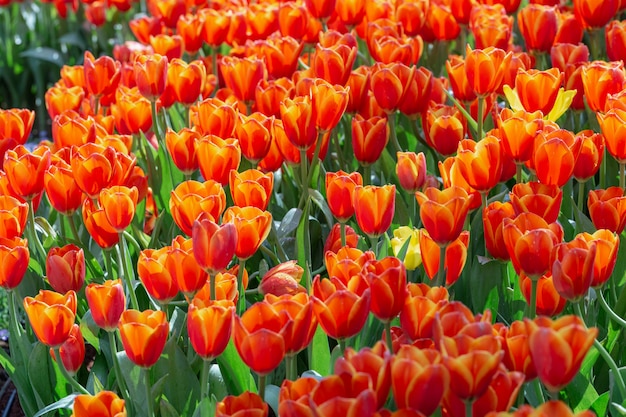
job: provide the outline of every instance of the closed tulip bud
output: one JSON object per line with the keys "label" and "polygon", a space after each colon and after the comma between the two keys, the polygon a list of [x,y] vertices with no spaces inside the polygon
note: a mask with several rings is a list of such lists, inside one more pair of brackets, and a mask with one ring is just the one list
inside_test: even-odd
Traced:
{"label": "closed tulip bud", "polygon": [[225,270],[230,262],[235,252],[238,240],[237,229],[235,225],[231,223],[225,223],[220,227],[205,215],[201,215],[199,219],[194,222],[192,235],[193,245],[193,253],[199,265],[211,274]]}
{"label": "closed tulip bud", "polygon": [[506,218],[515,218],[515,212],[513,206],[510,202],[503,203],[499,201],[495,201],[487,206],[483,211],[482,215],[486,248],[489,254],[496,259],[503,261],[508,261],[510,257],[507,251],[503,236],[503,220]]}
{"label": "closed tulip bud", "polygon": [[164,312],[160,311],[144,310],[146,311],[128,310],[121,315],[118,327],[124,349],[129,359],[136,365],[145,368],[149,368],[157,362],[161,355],[166,343],[169,331],[169,325]]}
{"label": "closed tulip bud", "polygon": [[531,212],[536,214],[543,218],[548,223],[553,223],[557,221],[560,211],[563,193],[561,189],[556,185],[550,185],[537,182],[515,184],[509,196],[516,215],[523,213]]}
{"label": "closed tulip bud", "polygon": [[408,244],[403,260],[404,265],[407,270],[414,270],[422,264],[422,260],[419,242],[419,229],[413,229],[407,226],[401,226],[393,231],[393,237],[390,242],[394,255],[395,256],[399,256],[404,246]]}
{"label": "closed tulip bud", "polygon": [[269,294],[279,297],[285,294],[289,294],[291,295],[303,292],[307,290],[299,284],[304,271],[303,268],[298,265],[294,259],[277,265],[266,272],[259,285],[259,290],[262,295]]}
{"label": "closed tulip bud", "polygon": [[[74,324],[66,341],[59,347],[59,355],[63,365],[70,375],[76,374],[83,364],[85,357],[85,343],[78,324]],[[51,347],[50,352],[51,356],[56,360],[53,349]]]}
{"label": "closed tulip bud", "polygon": [[56,247],[49,250],[46,262],[46,275],[50,284],[55,291],[62,293],[72,290],[77,292],[82,288],[85,278],[85,261],[83,249],[71,244],[60,247]]}
{"label": "closed tulip bud", "polygon": [[416,197],[420,207],[420,217],[425,228],[428,232],[433,241],[440,245],[445,245],[457,239],[461,233],[470,205],[472,199],[468,195],[466,191],[459,187],[454,186],[441,191],[432,187],[427,189],[423,192],[417,192]]}
{"label": "closed tulip bud", "polygon": [[573,302],[578,302],[588,293],[592,283],[596,253],[596,244],[593,242],[589,245],[578,240],[574,240],[568,243],[563,242],[554,247],[553,252],[552,276],[555,288],[560,295],[566,299]]}
{"label": "closed tulip bud", "polygon": [[596,229],[607,229],[620,235],[626,225],[626,197],[622,188],[618,187],[609,187],[606,189],[592,190],[589,192],[587,204],[590,217]]}
{"label": "closed tulip bud", "polygon": [[85,293],[92,317],[97,326],[109,332],[117,330],[120,317],[126,308],[126,299],[121,281],[122,280],[110,280],[106,281],[102,284],[91,283],[86,288]]}
{"label": "closed tulip bud", "polygon": [[382,186],[357,186],[354,192],[353,201],[355,209],[355,215],[358,225],[365,234],[372,237],[377,237],[385,233],[390,226],[395,212],[395,194],[396,190],[395,185],[386,185]]}
{"label": "closed tulip bud", "polygon": [[99,202],[109,223],[118,233],[122,233],[130,224],[134,218],[138,200],[138,190],[136,186],[131,188],[124,186],[112,186],[101,191],[99,197]]}
{"label": "closed tulip bud", "polygon": [[619,239],[618,235],[606,229],[600,229],[592,234],[588,233],[580,233],[574,238],[589,247],[593,244],[596,248],[596,254],[594,264],[593,279],[591,285],[594,288],[602,286],[611,277],[616,261],[617,253],[619,246]]}
{"label": "closed tulip bud", "polygon": [[158,54],[140,55],[135,60],[133,68],[136,81],[140,94],[151,101],[156,101],[165,89],[168,67],[168,58]]}
{"label": "closed tulip bud", "polygon": [[0,286],[7,290],[12,290],[19,286],[23,279],[28,268],[30,258],[30,254],[26,240],[16,237],[10,239],[1,237],[0,240]]}
{"label": "closed tulip bud", "polygon": [[362,179],[361,174],[357,172],[349,173],[342,171],[334,172],[330,172],[326,173],[325,182],[328,206],[333,214],[339,222],[344,223],[348,221],[353,215],[355,210],[354,201],[354,191],[356,187],[362,185]]}
{"label": "closed tulip bud", "polygon": [[246,207],[231,206],[225,212],[223,218],[224,223],[232,223],[236,230],[235,234],[237,243],[235,249],[235,255],[241,260],[245,260],[253,256],[268,236],[271,228],[272,220],[272,216],[270,212],[260,210],[259,208],[250,206]]}

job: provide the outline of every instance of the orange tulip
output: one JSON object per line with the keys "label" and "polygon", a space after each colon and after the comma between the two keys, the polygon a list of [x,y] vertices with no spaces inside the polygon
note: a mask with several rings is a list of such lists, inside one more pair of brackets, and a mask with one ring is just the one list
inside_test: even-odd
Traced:
{"label": "orange tulip", "polygon": [[176,280],[172,277],[165,265],[168,253],[171,248],[168,246],[155,250],[157,249],[146,249],[140,252],[137,264],[137,270],[138,276],[149,295],[158,301],[163,304],[168,304],[178,293],[178,288]]}
{"label": "orange tulip", "polygon": [[[444,272],[445,270],[445,283],[440,283],[446,286],[450,286],[458,280],[467,260],[467,253],[469,242],[469,231],[463,231],[456,240],[446,244],[445,249]],[[434,280],[438,276],[441,251],[441,246],[430,237],[429,233],[425,229],[420,229],[420,250],[425,271],[430,280]]]}
{"label": "orange tulip", "polygon": [[[520,99],[523,108],[528,112],[540,111],[546,116],[552,109],[556,101],[558,93],[564,78],[564,74],[557,68],[552,68],[543,71],[532,69],[527,70],[519,69],[515,80],[515,89]],[[537,93],[542,91],[542,95]]]}
{"label": "orange tulip", "polygon": [[422,124],[424,128],[425,139],[427,143],[441,155],[445,156],[454,155],[457,151],[459,142],[465,137],[466,129],[464,120],[459,110],[452,106],[437,105],[430,106],[422,116]]}
{"label": "orange tulip", "polygon": [[[195,294],[191,302],[199,306],[207,305],[211,303],[212,285],[211,280],[215,279],[215,293],[214,300],[229,300],[236,304],[238,297],[237,276],[232,274],[237,273],[234,268],[227,272],[217,273],[214,277],[206,278],[204,286],[197,292]],[[247,273],[244,272],[243,282],[244,288],[247,284]]]}
{"label": "orange tulip", "polygon": [[164,312],[148,310],[141,311],[133,310],[127,310],[121,315],[118,327],[124,349],[129,359],[136,365],[145,368],[149,368],[157,362],[165,346],[169,331],[169,326]]}
{"label": "orange tulip", "polygon": [[313,312],[313,300],[304,292],[300,292],[296,294],[285,294],[281,296],[276,296],[272,294],[267,294],[263,300],[268,303],[280,314],[286,315],[288,324],[284,326],[281,331],[285,344],[285,355],[292,356],[303,350],[310,344],[317,329],[317,321]]}
{"label": "orange tulip", "polygon": [[552,277],[555,288],[562,297],[573,302],[578,302],[587,294],[592,283],[596,253],[596,244],[592,243],[588,245],[585,241],[583,245],[578,239],[568,243],[563,242],[555,246],[553,250]]}
{"label": "orange tulip", "polygon": [[589,248],[593,245],[595,246],[596,254],[593,269],[593,277],[591,286],[595,288],[599,287],[608,281],[614,269],[617,257],[617,253],[619,245],[619,236],[606,229],[600,229],[592,234],[586,233],[580,233],[574,239],[579,242],[581,246]]}
{"label": "orange tulip", "polygon": [[183,53],[183,41],[181,36],[177,35],[158,34],[154,36],[150,36],[149,43],[152,47],[155,53],[168,57],[168,61],[182,57]]}
{"label": "orange tulip", "polygon": [[398,152],[397,155],[396,172],[400,186],[406,191],[410,193],[414,193],[422,188],[426,180],[427,169],[425,156],[423,152],[417,154],[413,152]]}
{"label": "orange tulip", "polygon": [[465,70],[465,60],[463,57],[456,55],[452,55],[446,62],[446,69],[448,74],[451,87],[455,98],[460,101],[465,102],[472,102],[476,97],[472,87],[469,83]]}
{"label": "orange tulip", "polygon": [[267,211],[263,211],[256,207],[251,206],[245,207],[231,206],[224,212],[223,223],[231,223],[235,226],[237,239],[235,254],[240,260],[245,260],[253,256],[266,239],[270,231],[272,219],[271,213]]}
{"label": "orange tulip", "polygon": [[[74,324],[67,339],[59,348],[59,354],[62,364],[70,375],[75,375],[81,367],[85,358],[85,342],[78,324]],[[50,352],[51,357],[56,361],[54,351],[51,347]]]}
{"label": "orange tulip", "polygon": [[253,206],[262,210],[266,210],[272,195],[274,181],[274,177],[272,172],[265,174],[257,169],[251,169],[240,173],[232,169],[229,178],[229,185],[231,194],[234,204],[240,207]]}
{"label": "orange tulip", "polygon": [[271,136],[270,131],[273,120],[258,112],[256,112],[249,116],[241,116],[241,119],[236,128],[236,133],[243,156],[254,164],[258,163],[269,151],[271,143]]}
{"label": "orange tulip", "polygon": [[168,58],[158,54],[151,55],[139,55],[136,59],[133,66],[134,74],[139,91],[142,96],[151,101],[156,101],[163,92],[164,92],[167,78]]}
{"label": "orange tulip", "polygon": [[206,283],[208,278],[207,273],[197,261],[193,249],[193,240],[185,238],[179,235],[173,240],[171,245],[166,252],[167,254],[164,265],[172,280],[176,282],[176,286],[185,296],[188,299],[192,298]]}
{"label": "orange tulip", "polygon": [[390,226],[395,212],[395,185],[385,185],[383,186],[357,186],[354,191],[353,200],[355,215],[358,225],[365,234],[371,237],[377,237],[385,233]]}
{"label": "orange tulip", "polygon": [[202,177],[206,180],[212,180],[216,181],[224,186],[228,184],[229,174],[232,169],[237,170],[241,161],[241,148],[238,141],[234,138],[224,139],[214,135],[209,135],[196,142],[196,152],[200,170]]}
{"label": "orange tulip", "polygon": [[[196,353],[202,358],[209,361],[219,356],[225,349],[230,339],[235,310],[233,302],[229,300],[221,300],[219,301],[212,301],[207,304],[197,301],[192,302],[189,307],[187,326],[190,342]],[[211,331],[207,332],[210,327]]]}
{"label": "orange tulip", "polygon": [[559,215],[563,194],[562,190],[556,185],[551,185],[534,182],[528,183],[519,183],[514,186],[509,196],[516,215],[531,212],[536,214],[543,218],[548,223],[552,223],[556,222]]}
{"label": "orange tulip", "polygon": [[544,130],[538,134],[535,140],[535,151],[532,159],[535,171],[540,182],[561,187],[569,180],[573,173],[576,162],[582,146],[582,138],[574,136],[572,132],[562,129],[548,133]]}
{"label": "orange tulip", "polygon": [[320,279],[318,275],[313,282],[313,289],[314,311],[319,323],[327,335],[336,339],[345,339],[356,335],[363,327],[369,313],[370,301],[370,289],[365,289],[360,296],[351,291],[339,280],[335,278],[325,279]]}
{"label": "orange tulip", "polygon": [[206,181],[203,183],[193,180],[189,180],[181,183],[171,192],[169,205],[172,216],[177,226],[188,236],[192,236],[192,229],[194,221],[204,212],[208,215],[215,221],[219,219],[226,207],[226,196],[222,186],[218,182],[211,180]]}
{"label": "orange tulip", "polygon": [[384,341],[378,341],[372,348],[366,347],[357,352],[351,348],[347,348],[343,357],[340,356],[335,363],[335,369],[334,373],[345,380],[353,379],[357,375],[361,373],[365,374],[369,376],[376,396],[378,407],[383,407],[388,397],[392,382],[392,377],[390,365],[391,356],[386,347]]}
{"label": "orange tulip", "polygon": [[85,227],[98,246],[105,249],[109,249],[117,244],[119,240],[119,232],[110,224],[103,208],[97,208],[94,202],[89,199],[84,199],[82,207],[82,216]]}
{"label": "orange tulip", "polygon": [[237,99],[242,101],[251,103],[254,99],[255,90],[257,85],[262,79],[267,78],[267,72],[263,60],[252,58],[239,58],[230,56],[226,56],[222,58],[220,65],[221,72],[224,82],[228,88],[230,88]]}
{"label": "orange tulip", "polygon": [[178,132],[168,129],[165,136],[165,140],[168,153],[171,157],[174,164],[178,169],[186,175],[190,175],[198,169],[198,163],[196,155],[195,144],[201,137],[200,133],[192,129],[184,128]]}
{"label": "orange tulip", "polygon": [[619,108],[614,108],[604,113],[597,113],[597,117],[606,145],[608,152],[621,164],[626,163],[626,129],[625,125],[626,119],[626,111]]}
{"label": "orange tulip", "polygon": [[21,203],[18,199],[3,194],[0,198],[0,237],[11,239],[22,236],[25,230],[28,214],[29,207],[27,203]]}
{"label": "orange tulip", "polygon": [[109,332],[117,329],[120,317],[126,307],[126,300],[121,280],[107,280],[103,284],[91,283],[86,288],[85,293],[91,314],[97,326]]}
{"label": "orange tulip", "polygon": [[561,241],[563,236],[563,231],[558,223],[548,224],[544,219],[537,215],[529,212],[520,214],[513,220],[505,218],[503,222],[503,235],[507,250],[518,275],[522,272],[536,280],[551,269],[551,254],[553,247]]}
{"label": "orange tulip", "polygon": [[109,185],[113,177],[116,160],[116,151],[111,147],[105,147],[98,145],[89,143],[79,147],[72,148],[71,163],[72,171],[75,180],[79,188],[92,199],[97,198],[101,190]]}
{"label": "orange tulip", "polygon": [[85,275],[85,261],[83,249],[73,244],[69,244],[62,247],[52,247],[48,253],[46,260],[46,276],[52,288],[57,292],[64,293],[70,290],[77,292],[81,289],[84,283]]}
{"label": "orange tulip", "polygon": [[459,35],[461,28],[459,24],[456,20],[449,7],[443,3],[429,2],[429,7],[426,16],[426,21],[419,34],[428,42],[432,42],[436,40],[449,41],[456,39]]}
{"label": "orange tulip", "polygon": [[201,35],[205,22],[201,15],[188,13],[179,17],[176,23],[176,31],[182,38],[185,51],[191,56],[196,55],[198,51],[202,46],[203,40]]}
{"label": "orange tulip", "polygon": [[476,95],[480,97],[484,97],[492,93],[497,92],[501,85],[504,74],[504,69],[508,66],[511,59],[511,53],[508,53],[501,49],[490,47],[483,49],[476,49],[472,50],[468,45],[466,49],[466,58],[465,69],[469,84],[471,85]]}
{"label": "orange tulip", "polygon": [[237,417],[241,416],[252,417],[267,417],[269,413],[269,407],[259,395],[248,391],[238,396],[228,396],[226,397],[216,405],[215,417]]}
{"label": "orange tulip", "polygon": [[577,134],[577,137],[580,137],[582,141],[581,150],[574,167],[573,177],[582,184],[592,177],[598,172],[604,156],[605,140],[603,135],[589,130],[585,130]]}
{"label": "orange tulip", "polygon": [[[276,311],[269,303],[263,301],[254,304],[244,312],[241,317],[237,316],[235,318],[233,338],[235,346],[242,360],[255,372],[261,375],[266,375],[277,367],[285,355],[285,341],[282,332],[285,316]],[[272,355],[265,354],[271,349]]]}
{"label": "orange tulip", "polygon": [[313,106],[312,99],[308,96],[298,96],[292,100],[287,98],[280,104],[280,111],[284,129],[288,139],[296,148],[305,150],[311,147],[315,142],[317,138],[317,133],[316,124],[317,116],[315,112],[316,107]]}
{"label": "orange tulip", "polygon": [[51,162],[51,157],[50,150],[45,147],[40,146],[30,153],[23,145],[19,145],[13,149],[6,151],[3,166],[3,168],[13,188],[18,195],[27,200],[30,200],[43,191],[44,185],[44,175]]}
{"label": "orange tulip", "polygon": [[409,345],[402,345],[391,363],[392,386],[394,399],[399,409],[408,408],[418,411],[424,415],[431,415],[439,406],[449,386],[450,376],[445,366],[440,353],[433,349],[422,349]]}
{"label": "orange tulip", "polygon": [[591,219],[596,229],[607,229],[620,235],[626,225],[626,198],[623,190],[619,187],[610,187],[604,190],[590,190],[588,197],[587,205]]}
{"label": "orange tulip", "polygon": [[590,109],[595,112],[602,112],[606,110],[606,102],[609,95],[618,93],[623,89],[626,84],[626,75],[624,71],[624,65],[621,61],[608,63],[603,61],[596,61],[586,64],[582,68],[582,79],[586,101]]}
{"label": "orange tulip", "polygon": [[296,260],[291,260],[279,264],[267,271],[263,276],[259,284],[259,292],[264,295],[270,294],[277,297],[287,294],[292,295],[307,291],[304,287],[299,284],[304,272],[303,268],[296,264]]}
{"label": "orange tulip", "polygon": [[502,6],[498,5],[478,4],[472,9],[472,13],[470,19],[470,29],[475,38],[475,49],[483,49],[489,47],[493,47],[505,50],[508,50],[511,41],[511,37],[513,30],[513,20],[512,16],[508,16]]}
{"label": "orange tulip", "polygon": [[551,392],[558,392],[570,382],[578,372],[584,358],[591,347],[598,333],[598,328],[587,329],[581,318],[569,314],[554,321],[547,317],[538,317],[533,321],[525,320],[529,335],[528,342],[532,358],[537,370],[539,378]]}
{"label": "orange tulip", "polygon": [[312,16],[319,19],[322,19],[330,17],[334,10],[336,4],[336,0],[305,0],[305,4],[307,9]]}
{"label": "orange tulip", "polygon": [[280,104],[286,97],[291,97],[294,89],[293,81],[289,78],[281,78],[274,80],[263,80],[257,84],[255,91],[255,103],[257,111],[262,113],[269,117],[273,116],[280,117]]}
{"label": "orange tulip", "polygon": [[52,134],[53,142],[57,148],[70,147],[73,145],[80,146],[90,142],[95,142],[96,136],[96,127],[91,118],[86,119],[82,117],[75,111],[67,111],[53,118],[52,125]]}
{"label": "orange tulip", "polygon": [[484,233],[485,245],[488,252],[493,258],[504,261],[508,261],[510,257],[507,251],[503,236],[503,222],[504,218],[515,218],[515,212],[513,206],[510,202],[503,203],[498,200],[486,206],[482,213]]}
{"label": "orange tulip", "polygon": [[94,396],[90,395],[77,395],[74,401],[72,417],[126,417],[127,415],[124,400],[119,398],[113,391],[101,391]]}
{"label": "orange tulip", "polygon": [[313,74],[317,77],[324,79],[332,85],[346,85],[351,74],[351,71],[357,55],[357,48],[344,44],[336,44],[329,47],[325,47],[318,44],[316,47],[315,52],[312,58],[312,64]]}
{"label": "orange tulip", "polygon": [[201,132],[206,135],[215,135],[221,138],[228,138],[233,137],[238,119],[237,111],[233,106],[222,101],[216,98],[207,98],[190,108],[190,117],[193,125],[198,127]]}
{"label": "orange tulip", "polygon": [[85,93],[82,87],[78,86],[69,87],[59,82],[45,92],[45,101],[49,116],[52,119],[68,110],[79,111],[81,105],[85,97]]}
{"label": "orange tulip", "polygon": [[220,227],[205,215],[202,215],[194,222],[192,231],[193,253],[199,265],[213,275],[218,272],[225,270],[230,262],[235,252],[238,242],[237,227],[232,223],[226,222]]}
{"label": "orange tulip", "polygon": [[379,106],[385,111],[389,113],[395,111],[402,102],[406,94],[408,87],[411,83],[415,75],[416,70],[415,66],[409,67],[400,63],[383,64],[377,63],[372,69],[370,81],[370,87]]}
{"label": "orange tulip", "polygon": [[543,127],[542,113],[537,112],[531,113],[523,111],[514,112],[505,108],[498,116],[497,120],[497,124],[500,134],[504,154],[508,156],[517,164],[521,164],[531,159],[534,146],[534,141],[537,134]]}
{"label": "orange tulip", "polygon": [[429,236],[439,245],[446,245],[457,239],[461,233],[470,205],[472,199],[468,195],[466,191],[459,187],[454,186],[445,189],[441,191],[433,187],[429,187],[423,192],[417,192],[416,197],[420,207],[420,217],[425,228],[428,232]]}
{"label": "orange tulip", "polygon": [[[359,275],[363,270],[368,262],[376,260],[373,251],[362,251],[357,248],[351,248],[345,245],[336,252],[325,252],[324,259],[329,278],[336,278],[343,284],[347,286],[353,278]],[[369,285],[366,279],[354,281],[364,284],[364,289],[368,287]],[[357,292],[361,290],[360,288]]]}
{"label": "orange tulip", "polygon": [[608,22],[614,18],[620,8],[620,0],[614,0],[598,1],[596,0],[575,0],[573,2],[575,15],[583,24],[584,28],[603,28]]}
{"label": "orange tulip", "polygon": [[320,133],[325,133],[330,132],[339,122],[346,109],[348,101],[348,90],[338,85],[332,85],[322,79],[317,79],[311,89],[313,112],[316,116],[315,124]]}
{"label": "orange tulip", "polygon": [[326,174],[326,180],[325,178],[327,199],[330,210],[340,223],[345,223],[351,218],[355,210],[354,199],[354,192],[356,187],[362,185],[362,178],[359,172],[349,173],[341,171],[334,173],[330,172]]}
{"label": "orange tulip", "polygon": [[474,142],[470,140],[464,140],[460,142],[457,160],[461,173],[471,187],[483,193],[487,193],[499,182],[502,170],[502,151],[499,139],[491,135],[487,135],[478,142]]}
{"label": "orange tulip", "polygon": [[[535,280],[537,285],[536,304],[536,311],[537,315],[546,316],[555,316],[560,314],[565,307],[567,300],[559,295],[559,294],[556,290],[550,271],[546,275],[542,276],[537,280]],[[522,273],[520,276],[520,284],[522,293],[529,307],[531,302],[532,281],[534,280]]]}
{"label": "orange tulip", "polygon": [[538,4],[529,4],[521,9],[518,13],[518,22],[523,39],[528,50],[533,50],[543,52],[549,52],[554,42],[558,28],[558,24],[557,11],[555,7]]}
{"label": "orange tulip", "polygon": [[379,159],[389,140],[390,129],[386,117],[381,117],[377,116],[365,120],[361,115],[357,114],[352,120],[352,142],[355,159],[363,166],[371,165]]}
{"label": "orange tulip", "polygon": [[186,105],[190,105],[196,102],[199,98],[207,81],[206,66],[200,61],[193,61],[188,63],[179,59],[175,59],[169,62],[167,73],[167,77],[166,90],[170,88],[176,101]]}
{"label": "orange tulip", "polygon": [[108,56],[102,56],[96,59],[91,52],[87,51],[84,56],[84,76],[86,84],[86,88],[89,93],[97,98],[108,95],[113,93],[119,84],[121,73],[121,64]]}
{"label": "orange tulip", "polygon": [[35,118],[35,111],[24,109],[0,109],[0,142],[12,141],[12,147],[18,144],[25,144],[30,136]]}
{"label": "orange tulip", "polygon": [[205,43],[212,47],[218,47],[225,42],[230,26],[231,14],[229,13],[223,13],[217,10],[210,8],[203,8],[198,10],[198,14],[204,19],[204,24],[201,30],[202,37]]}
{"label": "orange tulip", "polygon": [[56,348],[63,344],[68,338],[73,326],[75,318],[77,301],[75,291],[69,291],[63,295],[52,291],[44,290],[40,290],[37,296],[33,297],[25,297],[23,304],[32,328],[40,342],[50,347]]}
{"label": "orange tulip", "polygon": [[142,132],[146,133],[152,126],[151,109],[150,101],[141,95],[137,87],[129,88],[121,85],[116,92],[116,101],[111,107],[111,112],[115,118],[115,126],[119,133],[126,134],[138,134]]}
{"label": "orange tulip", "polygon": [[398,316],[404,305],[406,293],[406,270],[402,261],[395,257],[387,257],[380,260],[372,260],[366,263],[361,273],[364,275],[371,289],[371,311],[376,317],[382,321],[390,321]]}
{"label": "orange tulip", "polygon": [[343,247],[347,246],[351,248],[356,248],[359,240],[359,236],[356,233],[353,228],[346,224],[345,228],[346,236],[346,240],[345,245],[342,244],[341,237],[341,231],[340,224],[336,223],[332,228],[327,238],[323,249],[323,253],[331,252],[336,253]]}
{"label": "orange tulip", "polygon": [[18,237],[8,238],[1,237],[0,240],[0,266],[0,286],[7,290],[13,290],[20,284],[26,272],[30,258],[30,254],[28,248],[27,241]]}
{"label": "orange tulip", "polygon": [[100,191],[98,200],[110,225],[119,233],[122,233],[131,223],[135,215],[136,208],[138,201],[138,189],[135,187],[130,188],[123,186],[113,186]]}
{"label": "orange tulip", "polygon": [[509,327],[502,326],[498,332],[502,339],[502,346],[505,353],[503,360],[503,364],[510,370],[524,373],[526,381],[530,381],[537,377],[537,372],[531,357],[528,342],[528,329],[524,322],[520,321],[513,321]]}
{"label": "orange tulip", "polygon": [[623,61],[626,56],[626,38],[625,23],[617,20],[612,20],[605,29],[605,40],[607,56],[610,61]]}
{"label": "orange tulip", "polygon": [[70,166],[65,163],[58,163],[50,166],[44,175],[44,189],[52,207],[63,215],[71,215],[82,205],[83,195],[75,180]]}

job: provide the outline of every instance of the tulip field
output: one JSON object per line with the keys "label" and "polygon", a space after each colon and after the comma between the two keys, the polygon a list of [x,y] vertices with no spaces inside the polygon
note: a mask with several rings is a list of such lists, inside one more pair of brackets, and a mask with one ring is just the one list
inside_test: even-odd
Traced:
{"label": "tulip field", "polygon": [[623,242],[626,215],[626,1],[613,0],[0,0],[0,287],[9,345],[0,349],[0,364],[9,380],[0,390],[1,416],[144,417],[390,417],[626,416],[626,246]]}

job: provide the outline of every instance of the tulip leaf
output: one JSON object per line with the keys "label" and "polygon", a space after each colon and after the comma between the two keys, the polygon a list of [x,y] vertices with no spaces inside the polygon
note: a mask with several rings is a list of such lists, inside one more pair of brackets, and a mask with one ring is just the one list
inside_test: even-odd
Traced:
{"label": "tulip leaf", "polygon": [[309,188],[309,195],[314,203],[321,209],[330,230],[334,223],[334,219],[329,207],[324,197],[319,191],[315,189]]}
{"label": "tulip leaf", "polygon": [[43,408],[36,413],[33,417],[39,417],[43,416],[52,411],[62,409],[66,409],[71,410],[73,406],[75,398],[79,395],[77,394],[71,394]]}
{"label": "tulip leaf", "polygon": [[168,402],[164,399],[161,399],[159,407],[160,409],[160,413],[161,417],[180,417],[180,416],[173,406]]}
{"label": "tulip leaf", "polygon": [[265,394],[264,399],[265,401],[270,407],[274,412],[274,415],[278,415],[278,411],[280,387],[276,385],[271,384],[266,386]]}
{"label": "tulip leaf", "polygon": [[53,403],[55,400],[54,393],[64,396],[68,394],[66,387],[66,383],[59,371],[55,372],[54,365],[51,365],[51,359],[48,347],[38,342],[31,352],[28,363],[28,372],[30,383],[38,403],[42,406]]}
{"label": "tulip leaf", "polygon": [[[594,411],[597,416],[602,416],[606,415],[609,407],[610,397],[610,392],[605,392],[597,398],[589,408]],[[578,411],[584,411],[582,410],[575,410]]]}
{"label": "tulip leaf", "polygon": [[573,202],[573,199],[570,195],[570,200],[572,200],[572,208],[574,216],[576,226],[575,227],[575,233],[585,232],[590,233],[595,233],[596,229],[589,217],[584,214]]}
{"label": "tulip leaf", "polygon": [[235,395],[239,395],[248,390],[256,392],[256,386],[252,381],[252,376],[248,367],[241,359],[231,339],[224,352],[216,359],[227,387],[230,394]]}
{"label": "tulip leaf", "polygon": [[310,361],[309,368],[317,372],[322,376],[326,376],[330,374],[330,367],[331,357],[328,338],[321,326],[318,326],[315,333],[311,344],[309,348],[310,352],[309,355]]}
{"label": "tulip leaf", "polygon": [[205,417],[214,417],[215,415],[217,400],[214,395],[209,398],[204,398],[198,405],[192,417],[204,417],[202,411],[208,408],[208,412]]}
{"label": "tulip leaf", "polygon": [[295,231],[299,223],[302,216],[302,210],[296,208],[292,208],[286,213],[281,222],[277,230],[277,234],[279,238],[285,237]]}
{"label": "tulip leaf", "polygon": [[483,264],[479,259],[475,259],[471,266],[471,284],[472,291],[470,291],[473,307],[475,312],[482,312],[488,309],[493,313],[494,319],[497,315],[501,297],[500,289],[504,280],[502,274],[502,268],[501,263],[496,260],[492,260]]}
{"label": "tulip leaf", "polygon": [[51,63],[59,67],[60,68],[64,65],[66,61],[60,52],[54,49],[47,47],[35,47],[37,48],[30,49],[20,53],[20,57],[24,58],[28,58],[40,61]]}
{"label": "tulip leaf", "polygon": [[612,415],[626,416],[626,407],[617,403],[613,402],[610,405],[610,410],[611,408]]}
{"label": "tulip leaf", "polygon": [[594,386],[585,375],[578,373],[570,383],[566,387],[564,391],[567,398],[567,401],[571,408],[576,412],[589,409],[594,402],[598,400],[599,395]]}
{"label": "tulip leaf", "polygon": [[220,369],[219,365],[213,363],[210,368],[209,375],[209,387],[211,395],[215,397],[219,401],[223,400],[228,394],[228,390],[223,376]]}
{"label": "tulip leaf", "polygon": [[136,411],[136,415],[147,415],[147,400],[145,392],[146,390],[141,368],[133,363],[128,357],[124,351],[119,351],[117,355],[122,374],[129,392],[129,398],[133,404],[127,405],[127,408],[131,407]]}
{"label": "tulip leaf", "polygon": [[167,380],[163,387],[163,393],[173,407],[182,415],[190,415],[195,407],[195,405],[200,396],[200,385],[194,372],[191,368],[184,353],[176,343],[178,338],[171,337],[166,344],[162,356],[153,368],[156,377],[160,379],[167,376]]}
{"label": "tulip leaf", "polygon": [[80,330],[86,342],[94,347],[99,354],[100,351],[100,340],[98,336],[100,328],[96,324],[93,319],[92,315],[91,310],[88,310],[82,317],[80,320]]}

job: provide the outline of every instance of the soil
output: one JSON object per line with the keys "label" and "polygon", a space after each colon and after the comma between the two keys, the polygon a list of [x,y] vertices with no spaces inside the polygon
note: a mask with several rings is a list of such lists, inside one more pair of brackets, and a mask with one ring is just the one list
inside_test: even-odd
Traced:
{"label": "soil", "polygon": [[2,370],[0,373],[0,391],[2,395],[0,397],[0,412],[2,417],[24,417],[25,415],[21,408],[15,387],[11,381],[8,378],[7,374]]}

